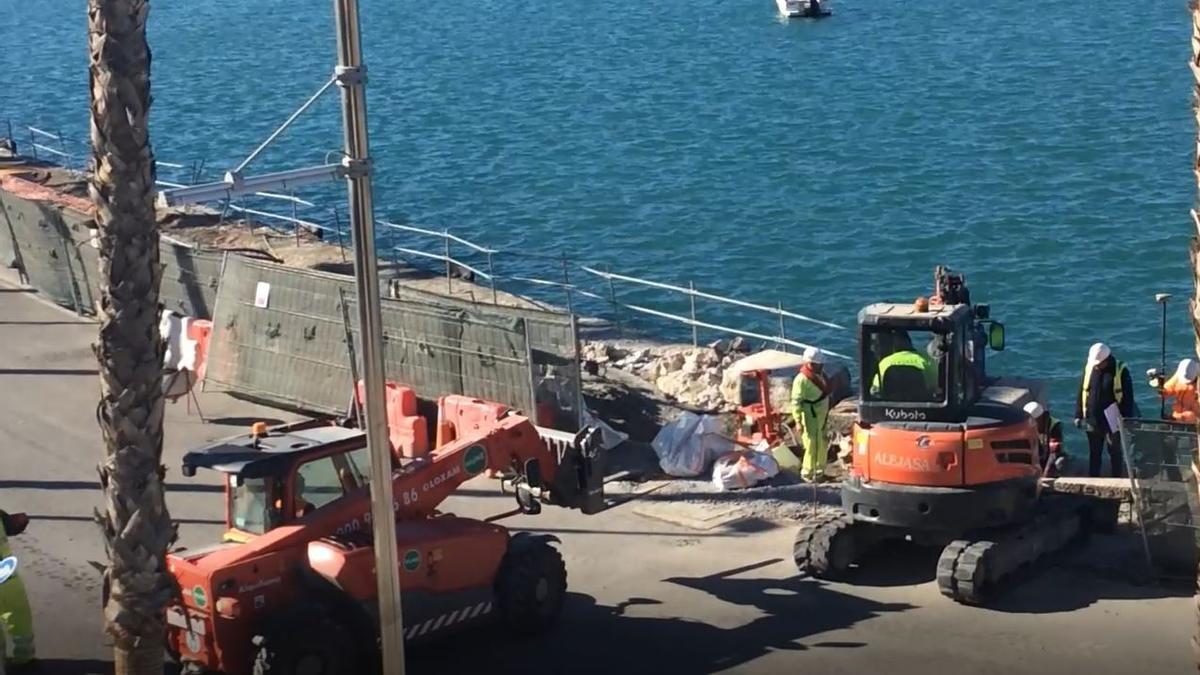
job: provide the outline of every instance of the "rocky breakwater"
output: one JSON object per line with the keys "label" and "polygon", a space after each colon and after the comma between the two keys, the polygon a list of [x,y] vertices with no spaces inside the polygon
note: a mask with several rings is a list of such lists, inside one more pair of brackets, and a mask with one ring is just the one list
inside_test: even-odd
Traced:
{"label": "rocky breakwater", "polygon": [[[582,344],[580,356],[588,405],[602,418],[628,433],[635,440],[650,441],[663,424],[671,420],[683,410],[726,417],[732,433],[732,413],[740,406],[758,399],[757,383],[734,373],[729,367],[755,350],[741,337],[700,346],[621,340],[587,341]],[[831,363],[826,366],[834,384],[833,403],[830,424],[831,438],[847,433],[853,420],[854,404],[851,395],[849,373],[843,364]],[[772,373],[769,386],[772,403],[779,410],[788,411],[794,368]]]}
{"label": "rocky breakwater", "polygon": [[675,345],[637,345],[601,341],[585,342],[582,347],[581,358],[585,370],[600,377],[611,376],[614,369],[638,378],[667,400],[687,409],[716,414],[732,411],[738,403],[738,377],[724,377],[728,367],[738,359],[749,353],[749,348],[740,340],[718,342],[707,346]]}

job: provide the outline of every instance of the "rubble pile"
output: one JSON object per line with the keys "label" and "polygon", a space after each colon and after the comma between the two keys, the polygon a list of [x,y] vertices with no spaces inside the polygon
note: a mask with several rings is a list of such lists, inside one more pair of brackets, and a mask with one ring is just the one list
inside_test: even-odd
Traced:
{"label": "rubble pile", "polygon": [[650,384],[666,398],[693,409],[717,413],[731,411],[738,403],[739,377],[725,377],[726,369],[734,362],[749,352],[749,345],[741,339],[716,341],[708,346],[672,345],[656,345],[636,347],[626,347],[606,342],[592,341],[583,343],[581,357],[586,366],[597,370],[617,369],[633,375]]}

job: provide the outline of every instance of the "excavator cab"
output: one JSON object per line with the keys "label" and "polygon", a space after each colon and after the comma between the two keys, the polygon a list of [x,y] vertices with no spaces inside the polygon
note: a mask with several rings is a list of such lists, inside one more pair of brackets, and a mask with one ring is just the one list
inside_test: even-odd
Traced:
{"label": "excavator cab", "polygon": [[973,305],[963,276],[938,266],[934,275],[934,295],[911,303],[886,302],[869,305],[859,313],[860,400],[849,469],[841,487],[842,510],[804,523],[798,531],[792,552],[799,571],[821,578],[839,578],[879,542],[901,540],[943,548],[935,572],[940,592],[968,605],[986,603],[998,586],[1052,551],[1061,549],[1090,527],[1115,523],[1115,511],[1086,498],[1042,496],[1037,427],[1024,410],[1026,402],[1042,399],[1042,383],[1017,377],[990,377],[985,367],[985,349],[1004,349],[1004,327],[990,318],[988,305]]}
{"label": "excavator cab", "polygon": [[862,422],[962,422],[968,417],[986,383],[983,353],[990,334],[995,337],[989,342],[993,348],[1003,348],[1003,326],[988,319],[986,306],[973,307],[967,304],[944,304],[929,306],[921,304],[877,303],[864,308],[859,315],[859,349],[861,400],[859,414]]}

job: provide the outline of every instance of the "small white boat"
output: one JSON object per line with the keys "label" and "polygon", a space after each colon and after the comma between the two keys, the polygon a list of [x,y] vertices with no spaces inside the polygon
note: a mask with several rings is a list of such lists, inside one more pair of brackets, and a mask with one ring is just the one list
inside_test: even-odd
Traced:
{"label": "small white boat", "polygon": [[818,18],[831,16],[830,0],[775,0],[781,16],[788,18]]}

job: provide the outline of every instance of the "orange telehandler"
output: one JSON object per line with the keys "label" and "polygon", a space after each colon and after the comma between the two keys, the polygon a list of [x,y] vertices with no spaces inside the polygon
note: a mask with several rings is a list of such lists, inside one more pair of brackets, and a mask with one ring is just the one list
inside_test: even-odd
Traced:
{"label": "orange telehandler", "polygon": [[[258,424],[250,435],[232,438],[185,454],[184,476],[206,467],[226,475],[227,532],[222,544],[171,553],[167,562],[181,592],[166,613],[168,651],[181,662],[184,673],[219,671],[228,675],[378,672],[376,584],[371,536],[367,449],[363,431],[332,422],[312,420],[268,429]],[[438,402],[438,424],[428,426],[442,442],[429,452],[402,462],[397,448],[393,478],[402,608],[408,642],[426,640],[497,618],[517,632],[536,632],[557,620],[565,596],[566,572],[552,536],[512,533],[497,524],[440,513],[437,508],[460,484],[490,469],[501,471],[505,487],[514,490],[519,512],[538,513],[542,502],[593,513],[603,510],[602,451],[594,431],[544,438],[528,419],[498,404],[448,395]]]}

